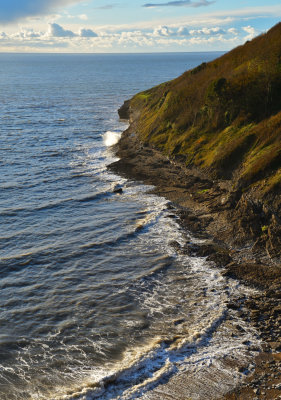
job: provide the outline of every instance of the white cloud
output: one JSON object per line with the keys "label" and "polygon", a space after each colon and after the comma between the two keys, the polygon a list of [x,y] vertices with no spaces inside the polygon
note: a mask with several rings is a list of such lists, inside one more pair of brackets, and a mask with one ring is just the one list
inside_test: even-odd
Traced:
{"label": "white cloud", "polygon": [[109,37],[106,38],[111,40],[112,46],[115,43],[122,46],[132,46],[134,47],[139,46],[137,47],[149,46],[153,45],[153,41],[148,35],[141,31],[132,31],[130,32],[123,32],[120,34],[108,36]]}
{"label": "white cloud", "polygon": [[91,29],[81,28],[79,32],[77,33],[76,33],[71,30],[66,29],[64,28],[60,25],[56,23],[50,23],[49,26],[49,30],[46,35],[57,38],[75,38],[79,37],[86,38],[94,38],[98,37],[98,34]]}
{"label": "white cloud", "polygon": [[175,27],[171,26],[159,26],[158,28],[154,29],[153,34],[155,36],[169,37],[174,36],[186,37],[191,35],[194,36],[215,36],[231,34],[237,34],[237,30],[234,28],[230,28],[226,30],[219,27],[204,27],[200,29],[190,29],[186,26]]}
{"label": "white cloud", "polygon": [[67,30],[65,29],[60,25],[56,23],[52,23],[50,24],[49,25],[50,29],[49,30],[49,35],[53,37],[71,37],[69,38],[76,36],[75,33],[70,30]]}
{"label": "white cloud", "polygon": [[[80,52],[117,51],[147,51],[144,49],[151,49],[158,51],[175,51],[180,48],[186,51],[203,50],[226,50],[236,45],[241,44],[247,40],[250,35],[253,36],[257,33],[253,27],[249,25],[239,29],[230,26],[226,27],[215,25],[211,26],[200,24],[194,29],[191,23],[179,24],[164,24],[157,27],[153,27],[142,29],[124,29],[120,30],[104,29],[100,27],[93,27],[89,25],[80,28],[75,24],[60,25],[52,21],[46,30],[41,30],[41,26],[34,23],[34,28],[27,24],[17,32],[9,31],[0,33],[0,50],[6,47],[15,51],[28,51],[28,48],[43,51],[44,48],[56,51],[65,48],[65,51]],[[247,34],[246,40],[244,35]]]}
{"label": "white cloud", "polygon": [[25,38],[23,39],[32,38],[39,38],[43,36],[44,34],[41,32],[36,32],[32,29],[21,29],[23,30],[19,33],[20,37]]}
{"label": "white cloud", "polygon": [[153,34],[155,36],[166,36],[166,37],[170,36],[172,32],[171,32],[167,26],[159,26],[158,28],[154,29]]}
{"label": "white cloud", "polygon": [[180,36],[189,36],[190,34],[189,29],[187,27],[183,26],[181,27],[179,27],[177,33]]}
{"label": "white cloud", "polygon": [[204,28],[197,30],[190,30],[190,34],[193,35],[219,35],[227,33],[222,29],[218,27],[210,28],[208,28],[204,27]]}
{"label": "white cloud", "polygon": [[227,30],[230,34],[237,35],[238,34],[238,30],[235,28],[230,28]]}
{"label": "white cloud", "polygon": [[90,29],[88,29],[82,28],[79,33],[79,36],[82,37],[87,37],[89,38],[98,37],[98,34],[92,30]]}
{"label": "white cloud", "polygon": [[256,35],[257,37],[258,32],[254,27],[250,26],[247,26],[243,27],[243,30],[247,33],[249,34],[244,38],[245,41],[253,39]]}

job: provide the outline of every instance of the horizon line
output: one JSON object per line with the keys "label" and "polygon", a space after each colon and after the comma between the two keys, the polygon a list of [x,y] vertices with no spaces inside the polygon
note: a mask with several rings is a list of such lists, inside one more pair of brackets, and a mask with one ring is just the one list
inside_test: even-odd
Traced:
{"label": "horizon line", "polygon": [[229,50],[204,50],[200,51],[168,51],[140,52],[94,52],[96,53],[90,52],[76,52],[62,52],[64,53],[56,52],[17,52],[19,51],[1,52],[0,50],[0,55],[3,54],[20,54],[41,55],[94,55],[118,55],[143,54],[175,54],[196,53],[225,53],[231,51]]}

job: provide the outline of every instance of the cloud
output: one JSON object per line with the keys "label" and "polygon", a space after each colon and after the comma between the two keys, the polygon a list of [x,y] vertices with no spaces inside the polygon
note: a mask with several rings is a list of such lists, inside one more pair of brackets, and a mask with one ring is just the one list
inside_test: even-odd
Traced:
{"label": "cloud", "polygon": [[[191,29],[187,26],[184,25],[180,26],[171,26],[161,25],[153,30],[152,36],[155,37],[169,38],[174,37],[179,37],[179,38],[192,36],[197,38],[205,36],[212,37],[218,37],[234,35],[238,35],[237,29],[233,28],[225,29],[218,27],[203,27],[200,29]],[[255,34],[249,27],[249,34]],[[244,32],[246,30],[243,28]]]}
{"label": "cloud", "polygon": [[160,26],[153,31],[153,36],[162,36],[167,37],[172,35],[172,33],[167,26]]}
{"label": "cloud", "polygon": [[38,15],[42,15],[47,14],[52,10],[59,7],[73,3],[77,3],[82,0],[10,0],[8,1],[1,1],[0,10],[0,23],[8,23],[17,20]]}
{"label": "cloud", "polygon": [[67,12],[64,12],[64,15],[58,17],[62,17],[65,16],[69,19],[77,19],[77,18],[81,20],[87,21],[88,20],[88,16],[85,14],[76,15],[72,15]]}
{"label": "cloud", "polygon": [[216,1],[203,0],[199,0],[194,2],[190,0],[177,0],[175,1],[171,1],[164,3],[147,3],[142,6],[145,7],[149,8],[156,7],[164,7],[168,6],[179,7],[185,6],[186,7],[195,7],[208,6],[214,3]]}
{"label": "cloud", "polygon": [[217,27],[213,27],[215,28],[204,28],[197,30],[190,30],[189,34],[190,33],[192,35],[217,35],[224,34],[227,32],[221,28]]}
{"label": "cloud", "polygon": [[141,31],[133,31],[131,32],[123,32],[119,35],[112,35],[111,39],[110,37],[111,45],[116,45],[114,44],[120,45],[123,47],[130,47],[137,48],[151,46],[154,44],[154,41],[144,33]]}
{"label": "cloud", "polygon": [[50,23],[49,26],[49,30],[47,34],[49,37],[60,38],[75,38],[79,37],[86,38],[91,38],[98,37],[98,34],[91,29],[81,28],[78,34],[70,30],[68,30],[64,28],[60,25],[56,23]]}
{"label": "cloud", "polygon": [[95,9],[106,10],[112,9],[119,6],[118,4],[109,4],[107,5],[101,6],[99,7],[95,7],[97,8]]}
{"label": "cloud", "polygon": [[49,32],[50,36],[55,37],[75,37],[76,35],[75,33],[70,30],[67,30],[63,28],[63,27],[58,24],[54,23],[53,22],[50,26]]}
{"label": "cloud", "polygon": [[189,29],[187,27],[183,26],[181,27],[179,27],[177,32],[178,36],[189,36],[190,34]]}
{"label": "cloud", "polygon": [[37,38],[39,38],[43,36],[44,34],[41,32],[36,32],[32,29],[22,29],[18,36],[24,39]]}
{"label": "cloud", "polygon": [[[179,27],[188,25],[191,28],[197,29],[202,26],[221,26],[225,27],[239,23],[239,24],[244,23],[245,25],[249,24],[251,20],[266,20],[269,18],[277,18],[281,17],[281,5],[270,6],[256,7],[251,7],[229,10],[211,11],[205,8],[208,12],[201,13],[193,15],[187,15],[187,14],[175,17],[171,16],[160,19],[158,15],[156,19],[136,21],[119,24],[107,24],[99,25],[98,28],[101,31],[113,32],[134,29],[148,30],[153,29],[160,24],[161,25],[167,25],[179,28]],[[269,28],[272,24],[270,22]]]}
{"label": "cloud", "polygon": [[87,37],[89,38],[98,37],[98,34],[93,31],[94,30],[88,29],[84,29],[84,28],[80,30],[79,35],[81,37]]}
{"label": "cloud", "polygon": [[84,20],[86,20],[84,21],[88,20],[88,16],[86,14],[82,14],[78,16],[80,18],[78,19]]}
{"label": "cloud", "polygon": [[238,32],[236,28],[230,28],[227,30],[228,32],[229,33],[236,35],[238,34]]}
{"label": "cloud", "polygon": [[253,39],[256,35],[257,37],[258,32],[255,28],[250,26],[246,26],[246,27],[241,28],[247,33],[249,34],[244,38],[245,41]]}
{"label": "cloud", "polygon": [[0,32],[0,50],[4,52],[6,48],[13,51],[28,51],[36,49],[39,53],[48,50],[55,52],[68,51],[77,53],[84,52],[133,51],[146,51],[149,49],[156,49],[159,51],[173,50],[179,48],[189,51],[200,48],[205,50],[222,49],[230,48],[244,42],[245,32],[253,34],[252,27],[246,26],[242,29],[227,28],[223,29],[216,27],[207,28],[203,25],[200,29],[192,30],[190,26],[184,24],[180,25],[160,25],[159,27],[142,30],[136,29],[111,32],[107,30],[101,31],[99,27],[96,34],[95,28],[81,28],[79,31],[69,30],[57,24],[51,23],[47,31],[42,32],[25,27],[14,33]]}

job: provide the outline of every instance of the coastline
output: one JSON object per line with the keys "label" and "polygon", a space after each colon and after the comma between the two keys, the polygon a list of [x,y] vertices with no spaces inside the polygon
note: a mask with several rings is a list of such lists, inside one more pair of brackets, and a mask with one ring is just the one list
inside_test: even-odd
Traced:
{"label": "coastline", "polygon": [[129,179],[141,181],[154,187],[152,193],[165,197],[170,201],[171,210],[179,216],[181,226],[199,239],[206,239],[205,243],[197,245],[187,245],[184,251],[188,254],[203,256],[209,261],[221,269],[222,274],[228,277],[233,278],[251,287],[258,289],[256,294],[247,298],[241,303],[230,303],[227,308],[238,310],[239,314],[242,319],[256,328],[263,343],[262,350],[254,361],[256,367],[254,373],[246,377],[243,384],[224,396],[225,399],[276,399],[281,398],[281,374],[278,370],[281,365],[281,343],[279,335],[281,319],[281,308],[279,304],[281,296],[280,269],[280,263],[263,248],[258,237],[247,238],[240,228],[247,220],[253,224],[258,217],[251,208],[251,203],[241,196],[239,209],[233,198],[236,194],[231,192],[231,181],[221,180],[213,180],[204,172],[194,168],[188,169],[178,160],[171,160],[155,149],[141,143],[136,136],[136,129],[134,122],[136,115],[128,115],[129,101],[119,111],[120,118],[130,120],[130,126],[124,133],[114,149],[120,160],[107,167],[112,171]]}

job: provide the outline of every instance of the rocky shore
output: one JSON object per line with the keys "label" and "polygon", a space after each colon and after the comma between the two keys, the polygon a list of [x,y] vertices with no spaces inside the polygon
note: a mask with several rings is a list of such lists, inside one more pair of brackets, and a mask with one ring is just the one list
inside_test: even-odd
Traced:
{"label": "rocky shore", "polygon": [[255,361],[256,367],[254,373],[246,377],[243,385],[223,398],[228,399],[281,399],[281,340],[280,336],[281,314],[281,282],[280,273],[281,269],[280,256],[281,248],[280,225],[278,219],[269,209],[238,192],[232,191],[232,180],[214,180],[205,172],[196,168],[186,168],[180,159],[170,159],[157,150],[138,141],[134,124],[135,116],[128,113],[128,102],[119,111],[121,118],[130,118],[130,126],[123,134],[121,139],[114,149],[120,160],[110,165],[109,169],[130,179],[138,180],[154,186],[153,192],[170,200],[171,214],[177,214],[180,218],[180,223],[187,231],[191,231],[196,237],[206,239],[205,244],[197,245],[187,244],[184,250],[187,254],[204,256],[215,265],[221,268],[224,275],[241,281],[247,285],[259,289],[256,294],[242,302],[229,304],[228,307],[239,311],[240,317],[257,328],[263,343],[261,351]]}

